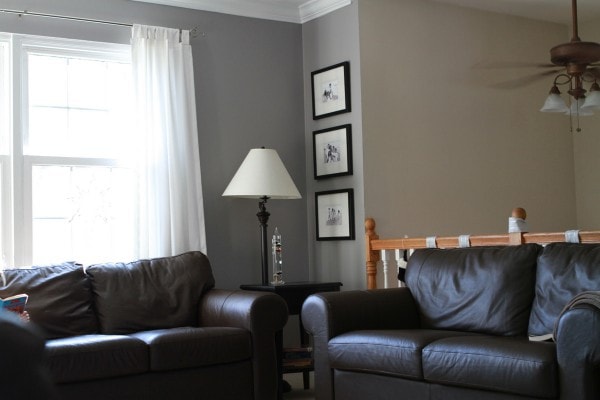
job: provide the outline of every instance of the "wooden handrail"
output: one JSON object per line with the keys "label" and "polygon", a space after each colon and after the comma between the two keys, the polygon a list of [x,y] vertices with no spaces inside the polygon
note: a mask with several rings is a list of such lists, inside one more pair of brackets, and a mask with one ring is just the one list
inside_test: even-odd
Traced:
{"label": "wooden handrail", "polygon": [[[407,250],[427,248],[427,237],[405,238],[380,239],[376,232],[376,221],[372,218],[366,218],[365,223],[366,245],[366,263],[367,285],[367,289],[374,289],[378,286],[376,282],[377,276],[377,262],[381,260],[380,250]],[[512,233],[493,235],[479,235],[469,236],[469,242],[471,247],[482,246],[502,246],[526,244],[530,243],[545,244],[556,242],[565,242],[565,232],[543,233],[528,233],[514,232]],[[437,248],[455,248],[460,247],[459,240],[459,236],[448,236],[444,237],[436,237],[435,241]],[[600,231],[578,231],[580,243],[600,243]]]}

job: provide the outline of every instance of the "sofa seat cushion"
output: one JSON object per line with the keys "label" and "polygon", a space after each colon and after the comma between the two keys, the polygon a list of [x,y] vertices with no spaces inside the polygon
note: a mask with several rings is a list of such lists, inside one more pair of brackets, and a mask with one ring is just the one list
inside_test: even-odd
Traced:
{"label": "sofa seat cushion", "polygon": [[55,383],[61,383],[108,378],[147,372],[149,368],[148,346],[143,341],[133,337],[117,335],[108,335],[92,334],[50,340],[46,341],[46,357],[51,375]]}
{"label": "sofa seat cushion", "polygon": [[553,332],[555,322],[563,309],[575,296],[582,292],[589,291],[600,291],[600,244],[554,243],[545,246],[538,259],[535,290],[535,297],[532,307],[529,323],[529,335],[545,335]]}
{"label": "sofa seat cushion", "polygon": [[422,356],[422,348],[439,339],[461,335],[469,335],[466,333],[437,330],[416,330],[371,330],[355,331],[336,336],[329,341],[328,348],[329,356],[332,368],[341,370],[358,371],[395,376],[413,379],[423,379]]}
{"label": "sofa seat cushion", "polygon": [[159,371],[188,368],[231,363],[249,359],[252,355],[252,339],[249,331],[240,328],[216,327],[199,328],[195,327],[182,327],[169,329],[146,331],[129,335],[144,342],[149,346],[150,360],[150,370]]}
{"label": "sofa seat cushion", "polygon": [[557,380],[556,349],[554,343],[540,342],[530,342],[526,339],[488,336],[453,337],[441,339],[430,344],[423,349],[423,364],[424,378],[428,381],[445,385],[453,385],[494,391],[498,391],[527,396],[545,398],[553,398],[558,396]]}

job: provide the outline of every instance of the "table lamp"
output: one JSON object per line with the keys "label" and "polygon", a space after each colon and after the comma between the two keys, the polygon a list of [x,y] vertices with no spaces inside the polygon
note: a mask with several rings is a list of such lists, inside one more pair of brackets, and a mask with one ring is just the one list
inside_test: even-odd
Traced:
{"label": "table lamp", "polygon": [[259,199],[259,212],[256,214],[260,223],[261,245],[262,277],[262,285],[269,285],[268,270],[267,223],[270,215],[265,206],[268,199],[299,199],[301,196],[275,149],[259,149],[251,149],[233,177],[222,196],[227,197],[233,197]]}

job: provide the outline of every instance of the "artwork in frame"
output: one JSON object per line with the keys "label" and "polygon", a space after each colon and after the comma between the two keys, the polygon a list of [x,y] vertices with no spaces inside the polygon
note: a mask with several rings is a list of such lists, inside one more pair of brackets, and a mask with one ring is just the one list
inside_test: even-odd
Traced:
{"label": "artwork in frame", "polygon": [[311,76],[313,104],[313,119],[318,119],[334,115],[351,111],[350,80],[350,65],[347,61],[312,72]]}
{"label": "artwork in frame", "polygon": [[338,176],[349,175],[353,174],[352,157],[351,124],[321,130],[313,132],[313,153],[314,179],[320,179]]}
{"label": "artwork in frame", "polygon": [[317,192],[315,194],[316,232],[316,239],[319,241],[334,240],[355,240],[354,215],[354,208],[353,189],[343,189],[341,190],[336,190]]}

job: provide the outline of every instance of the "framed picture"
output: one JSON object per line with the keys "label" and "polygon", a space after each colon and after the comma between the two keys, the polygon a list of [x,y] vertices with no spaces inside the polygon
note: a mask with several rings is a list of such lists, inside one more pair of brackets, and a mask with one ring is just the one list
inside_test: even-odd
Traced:
{"label": "framed picture", "polygon": [[352,175],[352,153],[351,130],[351,124],[321,130],[313,132],[313,154],[314,178],[319,179],[347,175]]}
{"label": "framed picture", "polygon": [[341,190],[324,191],[315,193],[316,227],[316,237],[318,241],[333,240],[355,240],[354,217],[354,212],[353,189],[343,189]]}
{"label": "framed picture", "polygon": [[334,115],[351,111],[350,81],[349,62],[345,62],[315,71],[311,73],[313,104],[313,119],[318,119]]}

